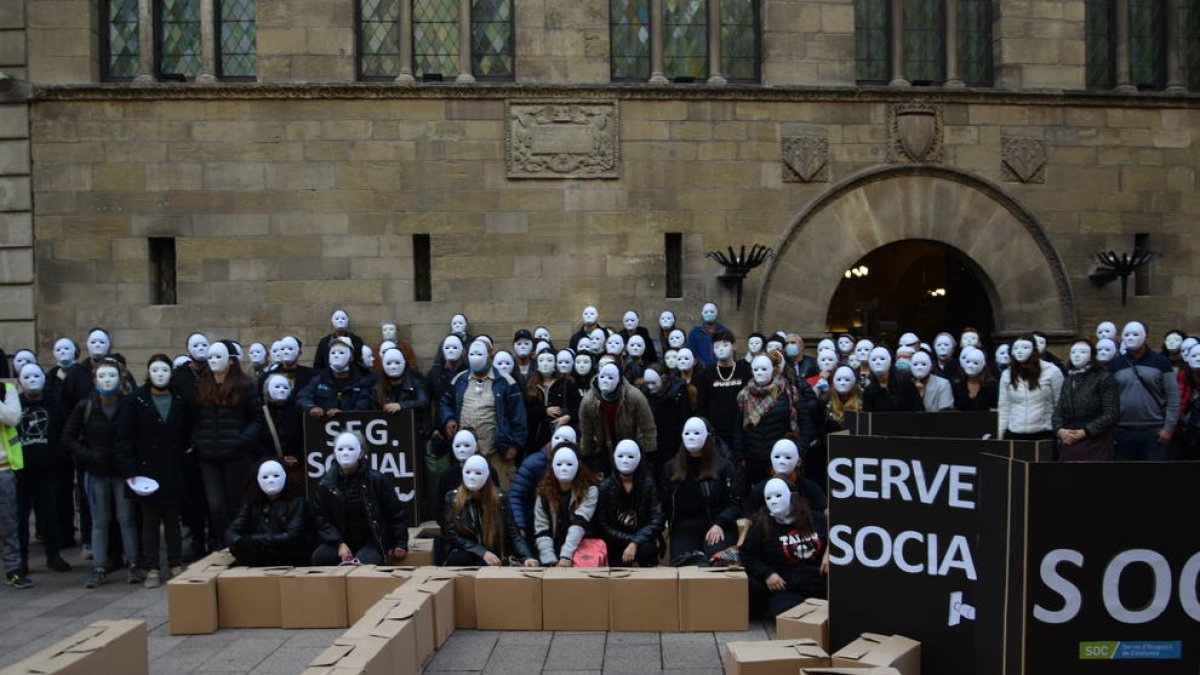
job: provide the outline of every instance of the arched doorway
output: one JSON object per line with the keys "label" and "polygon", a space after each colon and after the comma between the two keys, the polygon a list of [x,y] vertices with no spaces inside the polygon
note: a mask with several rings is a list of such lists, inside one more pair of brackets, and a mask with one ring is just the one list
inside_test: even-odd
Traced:
{"label": "arched doorway", "polygon": [[849,332],[884,339],[894,346],[900,333],[911,331],[929,341],[938,331],[949,330],[957,335],[965,325],[975,327],[985,339],[995,330],[988,280],[981,278],[974,264],[965,254],[948,245],[933,240],[905,240],[885,245],[870,252],[845,271],[829,305],[825,329],[831,333]]}

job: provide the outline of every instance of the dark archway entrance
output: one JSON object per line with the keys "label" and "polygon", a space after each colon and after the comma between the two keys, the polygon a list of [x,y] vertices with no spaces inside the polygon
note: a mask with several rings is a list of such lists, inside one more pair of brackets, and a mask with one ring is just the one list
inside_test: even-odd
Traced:
{"label": "dark archway entrance", "polygon": [[936,334],[944,330],[957,335],[965,325],[977,328],[985,340],[994,332],[994,313],[984,276],[973,261],[958,249],[937,241],[909,239],[891,243],[874,249],[846,271],[829,305],[826,322],[830,333],[847,332],[885,340],[894,346],[900,334],[912,331],[930,344]]}

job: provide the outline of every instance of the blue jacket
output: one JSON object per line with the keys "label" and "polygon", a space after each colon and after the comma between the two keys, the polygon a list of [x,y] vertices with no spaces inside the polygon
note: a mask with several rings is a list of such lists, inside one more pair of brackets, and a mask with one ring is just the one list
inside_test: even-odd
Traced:
{"label": "blue jacket", "polygon": [[713,351],[713,344],[712,335],[717,332],[729,330],[717,321],[712,332],[707,332],[702,324],[693,327],[689,333],[687,341],[688,348],[692,351],[697,363],[708,366],[713,364],[717,360]]}
{"label": "blue jacket", "polygon": [[373,388],[376,377],[372,374],[360,374],[352,371],[346,379],[335,378],[331,372],[327,369],[321,371],[306,384],[296,395],[296,403],[304,414],[314,406],[326,410],[335,408],[344,412],[371,411],[373,407]]}
{"label": "blue jacket", "polygon": [[532,453],[524,459],[513,479],[506,496],[510,512],[517,527],[528,534],[531,533],[533,510],[536,498],[537,487],[543,479],[549,464],[549,449],[543,447]]}
{"label": "blue jacket", "polygon": [[[525,446],[527,435],[527,423],[523,396],[513,377],[504,375],[492,367],[495,424],[496,432],[493,447],[497,450],[503,450],[511,447],[519,449]],[[464,396],[472,374],[468,371],[463,371],[454,377],[439,403],[439,428],[444,428],[449,421],[458,421]]]}

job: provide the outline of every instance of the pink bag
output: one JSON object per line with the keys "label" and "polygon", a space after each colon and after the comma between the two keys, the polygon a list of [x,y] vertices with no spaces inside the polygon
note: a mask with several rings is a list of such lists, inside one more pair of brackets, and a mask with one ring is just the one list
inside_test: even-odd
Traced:
{"label": "pink bag", "polygon": [[602,539],[594,538],[583,538],[572,556],[573,567],[606,567],[608,563],[606,543]]}

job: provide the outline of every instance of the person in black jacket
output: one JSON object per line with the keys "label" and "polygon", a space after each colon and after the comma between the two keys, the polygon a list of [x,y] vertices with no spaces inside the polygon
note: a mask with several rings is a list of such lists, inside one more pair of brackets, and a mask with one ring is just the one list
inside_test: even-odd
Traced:
{"label": "person in black jacket", "polygon": [[510,557],[520,561],[527,567],[536,567],[539,563],[532,555],[529,547],[515,525],[507,506],[507,500],[491,478],[491,472],[487,460],[479,454],[466,458],[461,470],[461,486],[445,494],[442,523],[447,549],[445,564],[456,566],[495,566],[506,564]]}
{"label": "person in black jacket", "polygon": [[348,341],[351,348],[351,362],[359,366],[362,362],[362,349],[364,342],[362,338],[349,330],[349,317],[346,311],[341,309],[336,309],[332,312],[330,320],[333,331],[325,336],[319,341],[313,365],[314,370],[321,371],[329,365],[329,348],[340,338]]}
{"label": "person in black jacket", "polygon": [[142,485],[141,479],[148,478],[158,483],[157,489],[147,493],[139,492],[127,484],[126,493],[139,505],[142,518],[142,565],[148,569],[145,581],[146,588],[157,588],[166,574],[160,573],[160,529],[165,532],[167,565],[162,571],[174,575],[182,571],[182,550],[180,520],[180,509],[187,499],[185,458],[195,417],[194,408],[179,389],[171,385],[172,371],[169,356],[156,353],[147,364],[147,383],[121,400],[117,418],[116,459],[118,472],[122,479]]}
{"label": "person in black jacket", "polygon": [[61,441],[65,417],[58,400],[46,391],[47,377],[37,364],[27,364],[19,375],[20,389],[20,421],[17,428],[24,464],[23,468],[14,471],[16,480],[18,537],[22,572],[27,574],[29,546],[29,517],[34,508],[42,528],[47,567],[58,572],[68,571],[71,567],[59,554],[60,516],[58,512],[65,453]]}
{"label": "person in black jacket", "polygon": [[1120,417],[1116,379],[1094,360],[1095,347],[1089,342],[1081,340],[1072,344],[1069,351],[1070,368],[1052,416],[1052,422],[1058,441],[1057,455],[1059,460],[1111,460],[1114,454],[1111,434]]}
{"label": "person in black jacket", "polygon": [[697,414],[709,420],[723,441],[729,446],[734,447],[737,411],[737,396],[744,386],[753,380],[749,362],[736,358],[734,345],[736,340],[732,332],[723,329],[713,335],[713,350],[716,362],[699,370],[693,381],[697,395]]}
{"label": "person in black jacket", "polygon": [[303,481],[304,446],[303,441],[303,415],[296,403],[295,390],[287,377],[279,373],[268,374],[263,384],[262,400],[266,402],[263,408],[263,423],[260,429],[259,444],[263,455],[278,457],[293,480]]}
{"label": "person in black jacket", "polygon": [[669,550],[672,564],[687,561],[704,564],[715,554],[733,545],[737,537],[737,521],[744,496],[744,490],[741,475],[736,466],[726,458],[719,448],[719,440],[708,423],[703,418],[693,417],[685,423],[682,433],[682,442],[674,459],[665,465],[662,481],[666,514],[671,524]]}
{"label": "person in black jacket", "polygon": [[599,501],[593,524],[606,543],[609,561],[611,565],[652,567],[656,566],[660,553],[659,544],[665,525],[665,519],[653,472],[642,465],[642,454],[636,442],[626,439],[619,442],[614,450],[613,463],[614,471],[605,478],[599,487]]}
{"label": "person in black jacket", "polygon": [[320,370],[297,394],[297,403],[302,411],[314,418],[335,417],[339,412],[370,411],[373,407],[372,399],[375,376],[353,364],[350,340],[344,337],[333,338],[329,349],[328,366]]}
{"label": "person in black jacket", "polygon": [[652,364],[644,371],[641,390],[645,396],[656,424],[656,432],[657,446],[654,452],[645,453],[652,461],[651,474],[659,477],[664,465],[675,457],[684,424],[693,414],[692,404],[687,387],[682,379],[669,374],[664,363],[660,361]]}
{"label": "person in black jacket", "polygon": [[770,472],[770,452],[776,441],[786,436],[798,439],[801,452],[806,451],[813,439],[811,411],[808,406],[802,406],[797,386],[780,372],[781,358],[777,352],[755,358],[751,366],[753,380],[737,396],[737,410],[733,455],[744,460],[748,483],[762,481]]}
{"label": "person in black jacket", "polygon": [[335,437],[334,452],[337,468],[329,471],[321,478],[313,504],[319,544],[311,555],[312,565],[327,566],[357,560],[363,564],[385,564],[389,559],[399,563],[408,553],[408,517],[390,481],[382,474],[371,468],[362,451],[363,440],[354,432],[344,432]]}
{"label": "person in black jacket", "polygon": [[374,409],[381,410],[389,415],[412,410],[418,438],[418,445],[423,446],[428,439],[431,425],[429,392],[423,376],[417,370],[408,368],[405,356],[399,348],[391,348],[382,355],[382,375],[377,380],[374,395]]}
{"label": "person in black jacket", "polygon": [[867,412],[924,412],[924,403],[911,377],[899,373],[893,366],[890,352],[885,347],[875,347],[870,353],[868,362],[871,373],[862,395],[862,411]]}
{"label": "person in black jacket", "polygon": [[312,526],[310,514],[300,486],[294,481],[288,479],[287,471],[277,459],[269,457],[259,461],[255,468],[255,479],[247,482],[244,502],[225,535],[225,540],[238,565],[251,566],[299,566],[307,564],[312,547]]}
{"label": "person in black jacket", "polygon": [[760,509],[749,529],[741,550],[741,559],[749,578],[750,614],[752,618],[773,617],[809,598],[826,596],[826,569],[823,558],[827,544],[825,527],[813,519],[807,501],[792,492],[782,479],[770,479],[764,489],[765,507]]}

